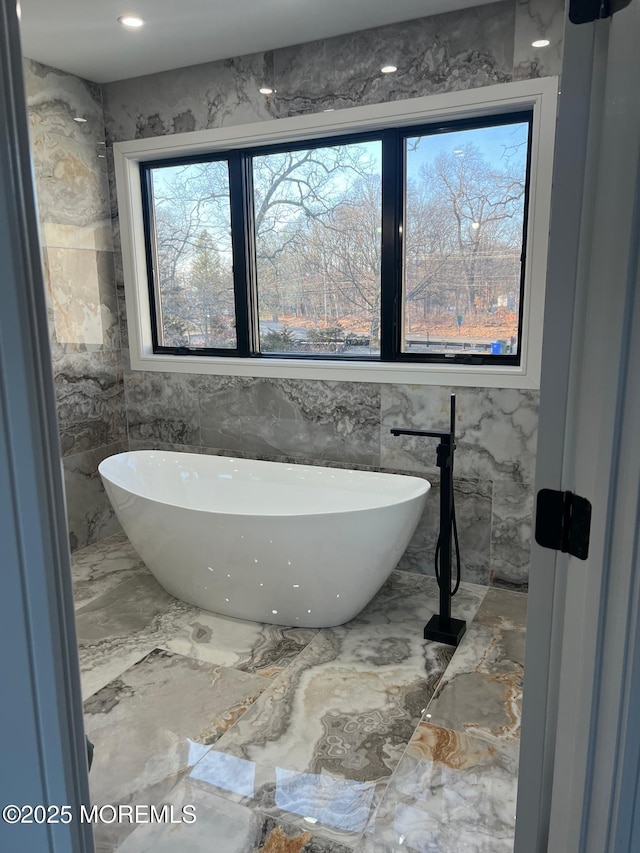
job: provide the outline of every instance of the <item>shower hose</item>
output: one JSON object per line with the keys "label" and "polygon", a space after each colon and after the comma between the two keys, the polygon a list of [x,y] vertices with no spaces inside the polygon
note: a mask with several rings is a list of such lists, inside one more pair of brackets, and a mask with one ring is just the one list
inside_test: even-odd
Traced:
{"label": "shower hose", "polygon": [[[456,581],[453,590],[449,589],[449,594],[452,598],[457,593],[460,585],[461,573],[461,562],[455,508],[455,499],[452,481],[451,500],[452,507],[449,530],[445,532],[441,530],[438,539],[435,554],[435,572],[438,585],[441,590],[443,581],[440,574],[439,559],[442,541],[443,535],[450,535],[452,530],[455,545],[456,561]],[[453,482],[453,455],[452,453],[450,477]]]}

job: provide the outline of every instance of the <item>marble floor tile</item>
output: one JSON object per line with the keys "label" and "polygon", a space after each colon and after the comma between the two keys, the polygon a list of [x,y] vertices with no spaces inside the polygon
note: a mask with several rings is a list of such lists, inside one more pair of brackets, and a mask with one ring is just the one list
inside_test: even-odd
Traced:
{"label": "marble floor tile", "polygon": [[174,634],[186,623],[192,620],[199,610],[169,595],[160,586],[151,575],[141,574],[119,584],[76,611],[76,625],[79,647],[83,694],[85,698],[104,686]]}
{"label": "marble floor tile", "polygon": [[[337,628],[323,629],[192,771],[191,777],[216,788],[220,793],[280,819],[285,816],[300,828],[311,818],[317,834],[352,848],[365,827],[379,781],[390,775],[398,763],[454,651],[452,647],[423,641],[422,628],[437,606],[437,586],[434,579],[396,571],[374,599],[353,621]],[[454,615],[472,620],[486,589],[465,583],[455,601]]]}
{"label": "marble floor tile", "polygon": [[518,593],[464,583],[453,603],[453,615],[468,620],[468,631],[458,649],[422,641],[422,628],[438,605],[436,579],[397,570],[370,603],[350,624],[320,631],[259,625],[198,610],[169,596],[147,572],[121,533],[74,556],[74,581],[80,605],[77,612],[88,734],[97,746],[90,778],[93,802],[170,805],[179,820],[183,805],[195,806],[197,822],[103,825],[96,831],[96,852],[213,850],[217,853],[378,853],[408,850],[417,853],[506,853],[512,850],[515,807],[526,597]]}
{"label": "marble floor tile", "polygon": [[512,744],[498,747],[482,739],[441,728],[422,722],[416,731],[398,767],[391,778],[381,805],[372,819],[356,849],[357,853],[472,853],[512,853],[515,822],[518,757],[518,747]]}
{"label": "marble floor tile", "polygon": [[190,657],[261,675],[267,678],[274,678],[299,655],[317,633],[317,629],[299,629],[258,623],[225,617],[217,614],[201,611],[196,618],[177,632],[162,647]]}
{"label": "marble floor tile", "polygon": [[[258,676],[218,666],[156,649],[85,701],[85,729],[95,748],[90,780],[92,803],[98,806],[105,804],[158,804],[203,753],[203,748],[215,742],[256,699],[268,682]],[[132,830],[130,824],[97,824],[95,828],[96,841],[106,849]]]}
{"label": "marble floor tile", "polygon": [[91,602],[121,583],[138,576],[148,574],[148,571],[124,533],[119,533],[76,552],[72,556],[71,567],[75,608],[79,608]]}
{"label": "marble floor tile", "polygon": [[476,615],[444,675],[427,711],[426,719],[435,725],[485,738],[495,744],[507,742],[517,743],[519,739],[525,638],[526,598],[523,594],[491,588],[487,593]]}
{"label": "marble floor tile", "polygon": [[[355,619],[343,626],[322,630],[247,715],[224,739],[219,748],[242,758],[282,766],[300,772],[331,772],[356,781],[369,781],[391,774],[453,653],[453,648],[422,640],[422,627],[437,607],[436,580],[396,571],[373,600]],[[484,588],[464,585],[454,603],[458,613],[471,619],[485,594]]]}

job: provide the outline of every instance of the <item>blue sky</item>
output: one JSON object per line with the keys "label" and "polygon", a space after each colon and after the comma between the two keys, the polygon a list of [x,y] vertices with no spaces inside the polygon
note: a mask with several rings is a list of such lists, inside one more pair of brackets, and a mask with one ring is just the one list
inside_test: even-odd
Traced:
{"label": "blue sky", "polygon": [[421,138],[418,148],[410,153],[408,160],[409,177],[413,177],[424,163],[431,162],[442,153],[453,153],[471,142],[492,166],[499,168],[503,160],[505,147],[521,145],[518,151],[518,161],[524,165],[526,154],[526,144],[528,133],[528,124],[523,122],[515,124],[446,132],[434,134]]}

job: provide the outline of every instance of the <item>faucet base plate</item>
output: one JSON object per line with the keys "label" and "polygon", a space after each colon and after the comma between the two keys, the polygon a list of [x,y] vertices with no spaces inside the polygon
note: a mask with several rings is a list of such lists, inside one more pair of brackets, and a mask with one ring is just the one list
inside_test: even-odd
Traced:
{"label": "faucet base plate", "polygon": [[458,646],[466,630],[466,621],[453,618],[446,618],[439,615],[433,615],[424,629],[424,639],[447,644],[449,645]]}

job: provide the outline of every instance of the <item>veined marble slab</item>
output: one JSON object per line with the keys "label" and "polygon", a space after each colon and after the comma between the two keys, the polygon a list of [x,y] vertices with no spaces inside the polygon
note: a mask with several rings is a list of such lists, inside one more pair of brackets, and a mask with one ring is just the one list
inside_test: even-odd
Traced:
{"label": "veined marble slab", "polygon": [[165,592],[151,575],[140,574],[112,588],[76,611],[76,626],[79,646],[83,696],[90,696],[121,674],[176,632],[187,622],[193,619],[197,610]]}
{"label": "veined marble slab", "polygon": [[69,533],[71,552],[118,533],[121,529],[98,474],[98,465],[104,458],[128,449],[128,443],[123,441],[115,444],[84,451],[64,457],[63,464]]}
{"label": "veined marble slab", "polygon": [[356,849],[358,853],[387,853],[405,851],[416,853],[512,853],[516,806],[518,755],[517,745],[494,746],[483,740],[422,722],[416,731],[398,767],[392,776],[380,806]]}
{"label": "veined marble slab", "polygon": [[278,676],[303,650],[318,632],[314,629],[298,629],[234,619],[201,610],[197,617],[163,644],[163,648],[192,658],[226,666],[260,675],[272,679]]}
{"label": "veined marble slab", "polygon": [[[488,585],[490,576],[490,548],[492,484],[488,481],[468,480],[454,477],[454,491],[461,560],[461,578],[468,582]],[[434,560],[439,533],[440,519],[439,514],[440,484],[436,480],[428,496],[423,514],[415,533],[397,567],[400,570],[417,572],[431,576],[435,575]],[[455,573],[455,553],[453,563]]]}
{"label": "veined marble slab", "polygon": [[316,835],[311,825],[302,830],[289,824],[264,815],[238,803],[233,803],[219,797],[209,791],[203,791],[186,780],[173,789],[165,802],[174,806],[174,814],[182,814],[183,806],[190,805],[194,807],[197,819],[195,823],[160,824],[140,826],[118,849],[118,853],[203,853],[208,850],[214,853],[300,853],[346,853],[350,849]]}
{"label": "veined marble slab", "polygon": [[53,360],[54,380],[62,454],[67,456],[126,441],[127,431],[123,378],[120,353],[116,351],[65,354]]}
{"label": "veined marble slab", "polygon": [[496,480],[493,486],[493,496],[491,530],[491,563],[490,584],[495,587],[500,587],[521,592],[527,592],[530,555],[534,493],[532,488],[515,482]]}
{"label": "veined marble slab", "polygon": [[88,604],[120,584],[141,575],[149,575],[148,570],[129,541],[125,534],[121,532],[76,552],[72,556],[72,574],[74,601],[76,609]]}
{"label": "veined marble slab", "polygon": [[[515,0],[514,75],[516,79],[560,75],[562,68],[562,53],[565,17],[565,0]],[[549,40],[550,44],[542,48],[533,47],[532,42],[541,39]]]}
{"label": "veined marble slab", "polygon": [[[268,683],[262,678],[156,649],[85,701],[85,729],[95,748],[90,780],[92,805],[138,804],[157,805],[204,752],[203,748],[215,742],[253,702]],[[135,827],[124,824],[96,824],[94,831],[99,846],[105,847],[126,836]]]}
{"label": "veined marble slab", "polygon": [[[81,227],[86,235],[87,229],[97,237],[109,219],[109,199],[105,147],[97,141],[79,141],[55,132],[38,131],[32,132],[31,139],[39,211],[42,222]],[[84,236],[81,242],[87,242]]]}
{"label": "veined marble slab", "polygon": [[[434,579],[396,571],[363,613],[346,625],[321,631],[192,771],[190,778],[233,800],[243,802],[279,819],[285,816],[301,829],[311,824],[321,836],[353,848],[364,828],[380,781],[393,772],[452,655],[454,648],[422,640],[422,628],[437,607],[437,586]],[[471,620],[486,592],[483,588],[464,583],[454,603],[454,615]]]}
{"label": "veined marble slab", "polygon": [[455,474],[463,478],[492,480],[498,478],[532,486],[537,438],[538,392],[525,390],[486,388],[463,388],[451,389],[440,386],[395,385],[383,385],[381,426],[382,464],[384,468],[431,474],[437,471],[436,464],[435,442],[408,436],[393,437],[389,429],[399,426],[418,429],[449,428],[450,391],[456,392],[456,439]]}
{"label": "veined marble slab", "polygon": [[[46,131],[56,133],[80,142],[90,142],[100,138],[104,139],[104,122],[101,86],[68,73],[29,59],[24,59],[24,75],[30,123],[33,132]],[[85,118],[87,122],[79,123],[74,121],[75,116]]]}
{"label": "veined marble slab", "polygon": [[203,377],[199,394],[199,411],[203,445],[218,448],[226,448],[232,452],[239,450],[275,456],[312,457],[319,461],[329,460],[379,465],[380,386],[367,383],[236,377]]}
{"label": "veined marble slab", "polygon": [[495,745],[518,744],[520,729],[527,596],[503,590],[491,589],[487,593],[474,619],[446,671],[435,695],[428,707],[425,719],[434,725],[483,738]]}
{"label": "veined marble slab", "polygon": [[44,250],[46,279],[51,299],[53,318],[53,338],[59,349],[66,353],[102,350],[119,350],[120,344],[117,299],[113,263],[113,253],[86,249],[49,247]]}
{"label": "veined marble slab", "polygon": [[123,354],[125,362],[125,395],[130,439],[193,445],[200,445],[200,427],[198,413],[198,389],[201,377],[194,375],[170,373],[135,371],[129,369],[129,354],[125,350]]}

